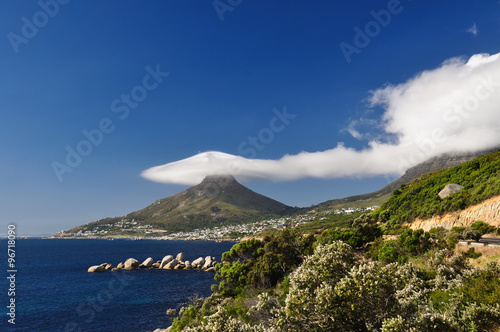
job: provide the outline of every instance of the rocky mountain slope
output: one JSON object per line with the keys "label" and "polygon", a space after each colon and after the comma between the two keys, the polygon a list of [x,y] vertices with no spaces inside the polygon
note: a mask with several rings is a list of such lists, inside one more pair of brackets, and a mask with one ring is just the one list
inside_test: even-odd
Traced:
{"label": "rocky mountain slope", "polygon": [[475,221],[483,221],[495,227],[500,227],[500,196],[496,196],[481,203],[462,210],[424,220],[417,219],[409,225],[413,229],[417,229],[421,228],[427,231],[432,228],[439,227],[450,229],[453,227],[470,227]]}

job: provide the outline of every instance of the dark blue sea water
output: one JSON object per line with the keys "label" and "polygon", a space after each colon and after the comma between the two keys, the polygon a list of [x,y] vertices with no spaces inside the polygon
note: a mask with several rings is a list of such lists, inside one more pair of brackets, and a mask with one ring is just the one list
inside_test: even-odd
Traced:
{"label": "dark blue sea water", "polygon": [[214,256],[220,261],[221,254],[230,249],[234,243],[222,243],[198,241],[167,241],[145,240],[140,241],[122,240],[57,240],[35,239],[18,240],[16,244],[16,323],[15,328],[7,322],[8,289],[7,242],[3,238],[0,242],[0,261],[3,267],[0,289],[2,302],[2,320],[0,324],[0,331],[151,331],[157,328],[166,328],[172,323],[165,313],[168,308],[177,308],[180,304],[188,302],[193,295],[206,296],[211,295],[210,286],[216,283],[213,278],[214,273],[197,270],[150,270],[118,271],[98,273],[87,273],[88,267],[106,262],[115,265],[131,257],[141,262],[151,256],[156,261],[169,254],[174,255],[183,251],[186,260],[193,260],[201,256]]}

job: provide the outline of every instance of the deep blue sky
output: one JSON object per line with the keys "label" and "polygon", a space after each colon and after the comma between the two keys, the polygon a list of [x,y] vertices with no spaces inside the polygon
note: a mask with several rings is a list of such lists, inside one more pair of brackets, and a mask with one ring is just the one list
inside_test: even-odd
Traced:
{"label": "deep blue sky", "polygon": [[[0,82],[1,141],[0,188],[1,233],[6,233],[7,223],[14,222],[21,233],[52,233],[108,216],[124,215],[187,187],[150,182],[138,176],[144,169],[189,157],[200,152],[215,150],[237,155],[239,144],[269,125],[273,109],[286,107],[296,118],[257,154],[260,159],[274,159],[304,151],[314,152],[334,148],[339,141],[353,148],[362,148],[364,143],[354,139],[344,130],[349,123],[367,112],[366,99],[370,91],[388,83],[399,84],[423,70],[435,68],[450,57],[499,52],[500,28],[500,4],[495,0],[400,1],[399,12],[348,64],[339,46],[343,42],[354,45],[355,27],[363,29],[373,18],[369,12],[385,9],[391,1],[279,1],[245,0],[220,18],[211,1],[182,0],[162,1],[73,1],[61,5],[53,17],[38,13],[43,9],[37,1],[9,1],[4,3],[0,18],[1,43]],[[251,189],[291,205],[306,206],[327,200],[377,190],[388,182],[380,177],[368,179],[303,180],[279,183],[246,183]],[[85,137],[81,131],[95,129],[104,118],[110,119],[114,128],[71,173],[64,173],[60,182],[51,166],[53,162],[65,163],[67,145],[74,149]],[[111,103],[142,83],[148,66],[170,73],[123,121],[111,109]],[[41,25],[36,34],[23,25],[35,19]],[[467,32],[476,23],[477,34]]]}

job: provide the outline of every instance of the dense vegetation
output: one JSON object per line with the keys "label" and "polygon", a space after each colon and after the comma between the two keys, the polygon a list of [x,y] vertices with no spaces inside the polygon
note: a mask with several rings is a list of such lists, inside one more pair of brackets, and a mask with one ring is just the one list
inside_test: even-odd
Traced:
{"label": "dense vegetation", "polygon": [[[241,242],[223,255],[224,263],[218,264],[216,278],[221,283],[213,288],[214,294],[206,299],[199,299],[189,306],[181,309],[170,331],[402,331],[485,331],[500,327],[500,265],[495,261],[482,268],[473,268],[468,260],[481,256],[472,249],[460,254],[453,252],[456,240],[474,229],[434,229],[430,232],[404,228],[396,240],[383,241],[368,215],[354,219],[348,228],[324,231],[319,237],[305,236],[295,230],[286,229],[261,240],[253,239]],[[474,227],[491,231],[491,226],[478,222]]]}
{"label": "dense vegetation", "polygon": [[324,217],[321,217],[316,220],[302,224],[296,227],[296,229],[304,233],[321,233],[321,231],[333,228],[339,228],[348,227],[351,221],[356,218],[362,215],[364,212],[356,212],[351,214],[339,214],[331,213]]}
{"label": "dense vegetation", "polygon": [[[374,214],[375,219],[386,224],[390,227],[396,227],[405,222],[410,222],[418,218],[426,218],[466,208],[500,194],[500,150],[457,166],[437,172],[424,175],[409,184],[402,185],[400,190],[395,190],[392,197],[377,210]],[[448,183],[461,184],[465,188],[442,200],[438,194]]]}
{"label": "dense vegetation", "polygon": [[224,263],[217,266],[217,272],[215,279],[220,282],[218,288],[218,292],[224,296],[235,296],[240,295],[246,290],[250,288],[261,289],[268,289],[273,287],[301,263],[305,256],[312,253],[312,246],[314,242],[314,237],[310,235],[306,237],[297,232],[286,229],[277,234],[270,236],[266,236],[262,241],[254,239],[241,242],[235,245],[230,251],[223,254],[222,259]]}

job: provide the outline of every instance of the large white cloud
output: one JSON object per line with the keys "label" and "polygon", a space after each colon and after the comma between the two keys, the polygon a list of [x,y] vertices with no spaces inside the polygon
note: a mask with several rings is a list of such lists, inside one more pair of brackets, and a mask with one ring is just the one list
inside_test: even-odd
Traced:
{"label": "large white cloud", "polygon": [[368,99],[371,107],[382,107],[384,111],[381,119],[360,119],[352,123],[347,129],[354,137],[360,139],[374,136],[361,134],[356,128],[357,123],[370,123],[379,130],[392,139],[368,141],[369,148],[362,150],[349,148],[340,143],[335,148],[318,152],[302,152],[296,155],[287,155],[277,160],[248,159],[216,151],[201,153],[189,158],[145,170],[141,175],[148,180],[166,183],[189,184],[199,183],[206,175],[233,174],[240,180],[265,179],[276,181],[294,180],[308,177],[321,178],[331,178],[355,176],[359,177],[389,174],[400,174],[408,168],[435,156],[445,153],[454,153],[478,151],[500,146],[500,53],[495,55],[477,54],[466,60],[462,58],[453,58],[446,61],[438,68],[422,72],[406,82],[396,85],[388,85],[370,92]]}

